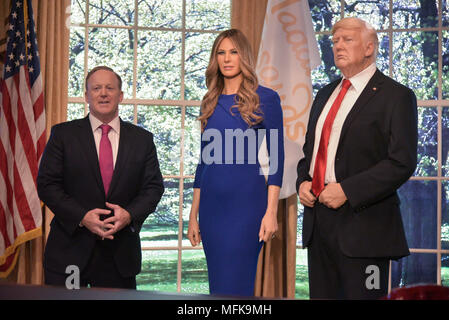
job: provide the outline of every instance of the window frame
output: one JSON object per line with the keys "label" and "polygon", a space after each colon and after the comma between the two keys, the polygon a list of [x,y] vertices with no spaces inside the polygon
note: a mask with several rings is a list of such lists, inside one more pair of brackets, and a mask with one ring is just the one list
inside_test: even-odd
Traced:
{"label": "window frame", "polygon": [[[184,180],[189,179],[194,179],[194,175],[184,174],[184,162],[181,160],[185,158],[184,145],[185,135],[184,135],[186,111],[186,107],[199,107],[202,100],[185,100],[185,69],[186,47],[186,33],[213,34],[218,35],[222,30],[212,30],[192,29],[186,27],[186,12],[187,0],[182,0],[182,11],[181,28],[164,28],[139,26],[138,0],[134,0],[135,16],[133,25],[120,25],[98,24],[90,23],[89,18],[90,0],[85,0],[85,19],[84,23],[70,23],[70,29],[80,27],[84,28],[84,75],[83,84],[88,72],[89,40],[89,29],[94,27],[103,28],[132,30],[136,36],[134,37],[133,64],[133,74],[132,97],[128,98],[124,97],[120,105],[133,105],[133,124],[137,125],[137,118],[138,106],[163,106],[181,108],[180,166],[178,175],[163,175],[164,180],[169,179],[174,179],[178,180],[179,190],[178,227],[178,242],[177,246],[142,246],[142,251],[165,251],[169,250],[178,251],[177,260],[177,280],[176,282],[177,292],[181,292],[182,288],[182,254],[184,250],[203,250],[202,245],[195,247],[182,245],[183,235],[184,187]],[[137,98],[137,72],[138,32],[143,31],[172,31],[181,33],[181,73],[180,100],[147,99],[143,99]],[[74,97],[68,96],[68,105],[73,104],[84,104],[84,116],[89,112],[87,103],[83,97]],[[226,0],[230,1],[229,20],[229,27],[231,24],[232,4],[232,0]]]}

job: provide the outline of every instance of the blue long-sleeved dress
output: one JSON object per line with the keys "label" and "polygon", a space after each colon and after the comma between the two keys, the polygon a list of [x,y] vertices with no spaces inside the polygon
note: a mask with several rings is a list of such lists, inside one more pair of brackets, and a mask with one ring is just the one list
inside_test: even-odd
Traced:
{"label": "blue long-sleeved dress", "polygon": [[[258,257],[263,242],[259,242],[260,225],[267,208],[268,185],[282,186],[284,156],[282,111],[279,94],[268,88],[259,85],[257,92],[260,98],[260,106],[264,120],[260,123],[250,128],[240,115],[238,108],[231,108],[235,103],[236,95],[221,95],[214,112],[208,120],[207,126],[201,136],[201,160],[197,167],[194,184],[194,188],[200,188],[199,222],[202,241],[207,260],[210,294],[250,296],[254,294],[254,286]],[[270,162],[270,173],[266,176],[262,174],[257,154],[264,135],[266,139]]]}

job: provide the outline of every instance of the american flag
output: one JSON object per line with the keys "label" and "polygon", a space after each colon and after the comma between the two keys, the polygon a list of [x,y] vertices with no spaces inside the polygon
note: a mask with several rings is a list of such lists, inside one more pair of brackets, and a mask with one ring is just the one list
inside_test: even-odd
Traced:
{"label": "american flag", "polygon": [[3,74],[1,81],[0,108],[0,277],[6,277],[13,268],[17,257],[18,245],[41,235],[42,215],[41,204],[37,194],[36,180],[38,171],[38,165],[46,143],[44,101],[35,26],[33,17],[32,0],[12,0],[10,13],[6,27],[7,31],[6,51]]}

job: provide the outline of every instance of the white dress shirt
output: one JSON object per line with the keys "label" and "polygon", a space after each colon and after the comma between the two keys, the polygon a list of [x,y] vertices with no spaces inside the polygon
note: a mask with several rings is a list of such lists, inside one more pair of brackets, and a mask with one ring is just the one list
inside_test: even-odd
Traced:
{"label": "white dress shirt", "polygon": [[[112,127],[108,134],[111,144],[113,155],[113,164],[115,169],[115,166],[118,150],[120,131],[120,121],[118,116],[111,121],[112,122],[106,123]],[[100,127],[103,123],[90,113],[89,114],[89,118],[93,132],[97,153],[98,158],[99,156],[99,150],[100,142],[102,135],[102,130]]]}
{"label": "white dress shirt", "polygon": [[[333,123],[327,151],[328,153],[327,158],[325,178],[325,184],[336,182],[335,169],[335,159],[342,128],[345,120],[358,98],[376,71],[376,64],[373,63],[361,72],[348,79],[351,83],[351,86],[348,90],[343,100]],[[341,83],[337,86],[329,98],[318,120],[316,127],[314,149],[309,173],[312,178],[318,149],[323,125],[327,115],[332,105],[341,89],[343,80],[342,78]]]}

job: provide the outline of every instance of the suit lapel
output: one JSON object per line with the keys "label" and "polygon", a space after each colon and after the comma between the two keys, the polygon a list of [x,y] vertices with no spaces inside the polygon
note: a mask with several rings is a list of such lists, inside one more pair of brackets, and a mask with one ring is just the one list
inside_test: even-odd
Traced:
{"label": "suit lapel", "polygon": [[99,164],[98,156],[95,144],[92,128],[88,116],[86,116],[80,123],[80,128],[78,136],[80,141],[81,148],[84,152],[93,173],[101,190],[104,190]]}
{"label": "suit lapel", "polygon": [[113,175],[108,193],[109,196],[114,190],[117,185],[125,164],[130,153],[130,148],[132,144],[129,126],[125,122],[120,119],[120,129],[119,146],[117,154],[116,163],[114,169]]}
{"label": "suit lapel", "polygon": [[360,112],[365,108],[370,106],[367,106],[369,102],[374,96],[380,92],[382,88],[383,78],[383,74],[377,69],[375,73],[372,77],[367,84],[344,121],[339,141],[339,145],[344,138],[351,124]]}
{"label": "suit lapel", "polygon": [[341,80],[341,77],[340,79],[330,84],[326,89],[327,91],[323,93],[322,98],[317,103],[317,107],[316,111],[314,111],[312,116],[313,116],[312,122],[316,127],[316,124],[323,110],[329,99],[336,87],[340,84]]}

